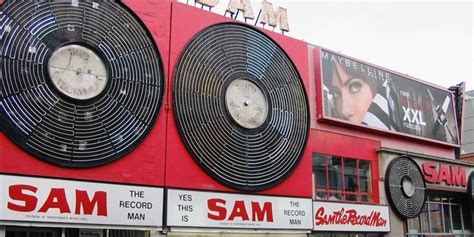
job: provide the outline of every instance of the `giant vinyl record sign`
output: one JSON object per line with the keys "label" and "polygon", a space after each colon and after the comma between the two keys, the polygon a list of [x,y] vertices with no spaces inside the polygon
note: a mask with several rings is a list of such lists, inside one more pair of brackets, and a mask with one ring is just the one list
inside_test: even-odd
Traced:
{"label": "giant vinyl record sign", "polygon": [[408,157],[403,156],[394,159],[390,162],[386,170],[385,179],[385,189],[389,203],[396,214],[403,218],[413,218],[419,215],[423,209],[425,205],[427,195],[426,190],[426,185],[423,177],[423,173],[415,161]]}
{"label": "giant vinyl record sign", "polygon": [[[170,63],[173,72],[169,78],[169,92],[172,93],[171,109],[168,115],[166,185],[171,188],[227,192],[258,192],[270,195],[311,197],[311,190],[302,187],[311,187],[311,173],[305,168],[310,167],[310,152],[306,147],[309,131],[309,121],[310,115],[306,90],[308,86],[308,45],[304,42],[295,40],[280,34],[273,33],[240,23],[228,18],[178,3],[173,3]],[[188,19],[200,19],[190,24]]]}
{"label": "giant vinyl record sign", "polygon": [[305,146],[308,130],[308,109],[304,89],[298,74],[291,62],[280,48],[266,36],[251,28],[240,24],[227,23],[212,26],[199,33],[182,53],[175,73],[173,93],[176,121],[182,137],[196,162],[208,173],[224,184],[240,190],[260,190],[271,187],[279,183],[292,172],[297,164]]}
{"label": "giant vinyl record sign", "polygon": [[[25,150],[41,159],[58,165],[72,167],[89,167],[108,163],[121,157],[135,147],[148,133],[158,113],[162,99],[163,85],[163,74],[156,48],[142,27],[126,9],[116,2],[102,2],[86,3],[74,2],[16,2],[5,5],[3,12],[1,25],[4,26],[2,38],[2,96],[1,101],[2,129],[13,141]],[[141,98],[135,94],[142,94]]]}
{"label": "giant vinyl record sign", "polygon": [[0,152],[5,153],[0,159],[3,165],[0,172],[39,176],[51,176],[69,178],[163,185],[164,161],[165,117],[159,116],[164,96],[165,76],[164,64],[160,50],[164,51],[166,61],[169,44],[169,27],[171,3],[167,1],[154,2],[104,1],[8,1],[1,6],[0,30],[1,52],[0,87]]}

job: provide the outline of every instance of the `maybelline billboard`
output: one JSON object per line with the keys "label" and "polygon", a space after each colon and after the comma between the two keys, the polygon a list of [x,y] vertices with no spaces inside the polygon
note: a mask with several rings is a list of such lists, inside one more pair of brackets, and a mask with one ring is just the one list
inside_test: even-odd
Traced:
{"label": "maybelline billboard", "polygon": [[321,56],[323,116],[327,119],[369,127],[374,129],[399,133],[406,135],[419,137],[447,144],[458,145],[458,136],[456,126],[452,95],[449,91],[440,89],[382,68],[358,61],[348,57],[326,50],[321,50]]}

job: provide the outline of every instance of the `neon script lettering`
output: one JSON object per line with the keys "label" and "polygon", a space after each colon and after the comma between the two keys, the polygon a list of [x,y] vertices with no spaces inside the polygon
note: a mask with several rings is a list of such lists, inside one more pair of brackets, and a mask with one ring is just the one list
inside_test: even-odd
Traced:
{"label": "neon script lettering", "polygon": [[324,207],[320,207],[315,214],[316,225],[320,226],[323,225],[342,225],[363,226],[382,227],[386,226],[388,221],[382,217],[380,212],[374,211],[371,212],[370,215],[361,215],[357,213],[357,210],[353,209],[346,209],[342,208],[339,210],[332,213],[326,214]]}

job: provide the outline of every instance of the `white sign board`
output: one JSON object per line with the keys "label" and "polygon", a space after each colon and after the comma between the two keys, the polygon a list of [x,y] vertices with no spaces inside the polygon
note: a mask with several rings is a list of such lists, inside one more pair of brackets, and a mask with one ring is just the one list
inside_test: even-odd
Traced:
{"label": "white sign board", "polygon": [[321,202],[313,202],[314,220],[314,231],[340,231],[363,232],[390,232],[390,227],[389,210],[388,206],[368,205],[345,203]]}
{"label": "white sign board", "polygon": [[311,230],[312,226],[311,210],[312,204],[312,199],[248,195],[192,191],[186,190],[172,190],[168,190],[167,219],[168,226],[183,227],[205,227],[228,228],[272,229],[303,230]]}
{"label": "white sign board", "polygon": [[0,220],[57,223],[68,223],[135,226],[157,228],[162,227],[163,199],[163,188],[111,184],[87,182],[40,178],[0,175]]}

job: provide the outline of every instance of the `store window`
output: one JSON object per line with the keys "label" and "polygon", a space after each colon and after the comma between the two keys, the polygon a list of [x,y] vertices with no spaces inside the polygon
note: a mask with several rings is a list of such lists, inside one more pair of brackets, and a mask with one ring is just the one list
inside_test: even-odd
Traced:
{"label": "store window", "polygon": [[427,202],[422,212],[418,217],[407,220],[408,230],[408,236],[429,236],[436,235],[462,237],[471,237],[473,236],[471,224],[470,210],[468,206],[462,206],[466,202],[461,195],[457,195],[452,193],[446,193],[430,191],[428,194]]}
{"label": "store window", "polygon": [[314,153],[312,157],[313,166],[314,188],[315,186],[314,196],[316,200],[325,200],[336,201],[338,200],[352,202],[373,203],[372,185],[371,162],[369,161],[343,157],[319,154]]}

